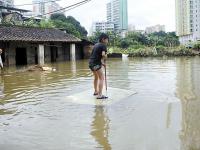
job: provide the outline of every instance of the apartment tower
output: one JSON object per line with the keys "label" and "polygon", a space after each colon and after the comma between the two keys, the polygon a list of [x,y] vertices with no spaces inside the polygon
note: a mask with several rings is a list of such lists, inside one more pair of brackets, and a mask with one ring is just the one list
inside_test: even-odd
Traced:
{"label": "apartment tower", "polygon": [[128,29],[128,15],[127,0],[110,0],[109,4],[108,2],[107,5],[107,21],[109,22],[113,22],[115,25],[115,30],[119,32],[127,31]]}
{"label": "apartment tower", "polygon": [[185,44],[191,41],[196,41],[200,40],[200,0],[176,0],[176,32],[179,37],[181,43],[184,44]]}

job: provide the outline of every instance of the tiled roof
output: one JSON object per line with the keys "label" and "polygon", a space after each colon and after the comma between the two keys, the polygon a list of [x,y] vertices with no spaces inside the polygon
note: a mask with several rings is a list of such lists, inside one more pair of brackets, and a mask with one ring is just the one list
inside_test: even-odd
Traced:
{"label": "tiled roof", "polygon": [[11,26],[0,26],[0,41],[18,41],[37,42],[80,42],[81,40],[77,38],[72,35],[63,32],[63,31],[56,29],[49,29],[29,27]]}

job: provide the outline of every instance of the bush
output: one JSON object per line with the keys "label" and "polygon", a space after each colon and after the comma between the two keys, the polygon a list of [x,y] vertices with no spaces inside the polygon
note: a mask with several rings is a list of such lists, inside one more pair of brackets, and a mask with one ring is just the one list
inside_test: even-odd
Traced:
{"label": "bush", "polygon": [[108,48],[108,53],[112,54],[113,53],[123,53],[123,50],[117,47],[112,47]]}
{"label": "bush", "polygon": [[193,45],[193,49],[198,50],[199,52],[200,48],[200,42],[198,42]]}
{"label": "bush", "polygon": [[163,46],[157,46],[155,50],[155,47],[147,47],[140,45],[133,45],[127,49],[123,49],[116,47],[110,47],[108,50],[108,52],[112,54],[113,53],[128,54],[130,58],[131,57],[154,57],[171,56],[193,56],[197,55],[192,49],[188,49],[184,46],[180,46],[175,48],[167,48]]}

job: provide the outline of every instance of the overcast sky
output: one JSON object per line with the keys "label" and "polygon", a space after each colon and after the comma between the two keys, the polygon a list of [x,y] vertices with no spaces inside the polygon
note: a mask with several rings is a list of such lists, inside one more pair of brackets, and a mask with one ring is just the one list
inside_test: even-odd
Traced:
{"label": "overcast sky", "polygon": [[[129,24],[137,26],[136,27],[136,29],[145,29],[145,27],[154,25],[158,24],[165,25],[166,27],[166,31],[175,31],[175,0],[128,0],[128,8],[129,20]],[[90,27],[91,29],[92,22],[97,21],[101,21],[106,20],[106,4],[109,0],[92,0],[92,1],[77,8],[73,10],[66,12],[67,17],[69,15],[73,16],[89,31]],[[60,0],[58,3],[63,7],[68,6],[71,4],[82,1],[83,0]],[[15,4],[17,5],[22,4],[32,3],[32,0],[15,0]],[[31,9],[33,8],[29,6],[25,6],[27,7],[21,7],[19,8]]]}

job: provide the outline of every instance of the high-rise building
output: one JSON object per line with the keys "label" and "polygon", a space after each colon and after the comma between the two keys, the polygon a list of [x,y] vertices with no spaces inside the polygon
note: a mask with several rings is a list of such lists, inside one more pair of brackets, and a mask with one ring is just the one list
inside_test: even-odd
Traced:
{"label": "high-rise building", "polygon": [[7,8],[14,7],[14,0],[0,0],[0,6],[3,6],[5,8],[1,8],[0,11],[0,22],[1,22],[3,18],[3,14],[1,13],[6,13],[11,11]]}
{"label": "high-rise building", "polygon": [[112,22],[116,25],[115,26],[116,31],[120,32],[127,31],[128,29],[128,13],[127,4],[127,0],[110,0],[109,4],[108,2],[107,5],[107,20],[108,22]]}
{"label": "high-rise building", "polygon": [[162,31],[165,32],[165,25],[154,25],[156,26],[146,27],[145,32],[145,33],[150,34],[151,33],[158,32]]}
{"label": "high-rise building", "polygon": [[0,4],[1,6],[10,7],[14,7],[14,0],[0,0]]}
{"label": "high-rise building", "polygon": [[48,14],[44,16],[48,18],[51,16],[51,12],[53,12],[57,10],[61,9],[60,5],[54,1],[50,0],[33,0],[33,13],[39,15],[41,15]]}
{"label": "high-rise building", "polygon": [[190,41],[195,41],[200,40],[200,1],[198,0],[176,0],[176,32],[179,37],[181,43],[184,44]]}
{"label": "high-rise building", "polygon": [[108,3],[107,4],[107,22],[112,22],[112,18],[111,15],[112,17],[111,12],[111,2],[110,2]]}

